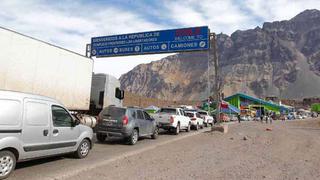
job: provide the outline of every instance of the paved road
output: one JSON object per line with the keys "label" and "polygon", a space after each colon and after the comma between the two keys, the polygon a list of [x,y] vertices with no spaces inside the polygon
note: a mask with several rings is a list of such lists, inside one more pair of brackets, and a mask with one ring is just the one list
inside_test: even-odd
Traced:
{"label": "paved road", "polygon": [[97,142],[87,158],[81,160],[66,156],[62,157],[58,157],[48,158],[26,162],[18,163],[16,169],[13,173],[9,179],[15,179],[20,180],[24,179],[41,180],[49,179],[47,180],[56,179],[68,179],[68,177],[73,176],[83,171],[92,169],[96,167],[101,166],[120,159],[152,149],[162,145],[183,139],[201,133],[207,129],[204,129],[197,132],[192,130],[190,133],[182,132],[177,136],[170,134],[162,132],[157,140],[152,140],[151,138],[147,138],[140,140],[135,146],[126,145],[123,141],[119,140],[113,140],[102,144]]}
{"label": "paved road", "polygon": [[98,180],[102,179],[109,180],[140,180],[144,179],[149,180],[166,180],[170,179],[179,180],[285,180],[320,180],[320,119],[314,120],[280,121],[276,121],[272,124],[268,124],[257,122],[248,122],[237,124],[230,126],[228,134],[224,134],[217,132],[207,132],[158,147],[154,149],[106,164],[87,171],[80,172],[73,176],[69,176],[68,180]]}

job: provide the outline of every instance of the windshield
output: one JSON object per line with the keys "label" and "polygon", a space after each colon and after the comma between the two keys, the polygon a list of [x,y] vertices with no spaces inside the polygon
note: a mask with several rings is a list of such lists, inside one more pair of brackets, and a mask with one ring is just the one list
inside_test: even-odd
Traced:
{"label": "windshield", "polygon": [[163,108],[158,112],[162,113],[175,114],[176,114],[176,109],[168,108]]}

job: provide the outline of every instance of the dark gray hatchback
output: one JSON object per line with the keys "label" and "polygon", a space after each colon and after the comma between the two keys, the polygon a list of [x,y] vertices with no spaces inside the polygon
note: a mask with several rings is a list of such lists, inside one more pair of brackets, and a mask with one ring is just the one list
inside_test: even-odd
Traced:
{"label": "dark gray hatchback", "polygon": [[158,127],[155,120],[146,112],[139,108],[130,107],[126,108],[120,107],[110,106],[103,109],[99,115],[99,119],[98,123],[96,127],[96,133],[98,141],[103,142],[106,138],[111,136],[120,137],[126,138],[129,144],[133,145],[138,141],[139,137],[146,136],[150,136],[154,139],[156,139],[158,135]]}

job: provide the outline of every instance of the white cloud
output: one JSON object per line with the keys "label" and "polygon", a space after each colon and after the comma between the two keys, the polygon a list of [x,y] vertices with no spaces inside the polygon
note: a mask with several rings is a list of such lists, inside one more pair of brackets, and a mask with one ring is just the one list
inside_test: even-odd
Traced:
{"label": "white cloud", "polygon": [[212,31],[219,33],[221,32],[229,34],[233,32],[238,29],[243,29],[250,28],[254,27],[255,22],[253,22],[252,18],[245,12],[241,10],[239,4],[231,0],[204,0],[200,1],[192,0],[187,1],[183,0],[179,0],[173,1],[167,0],[165,4],[168,13],[163,16],[167,16],[168,19],[173,19],[182,26],[187,26],[208,25]]}
{"label": "white cloud", "polygon": [[[96,36],[135,32],[150,30],[162,29],[163,27],[155,23],[144,20],[142,15],[137,14],[112,7],[113,6],[100,7],[93,5],[80,4],[75,2],[71,3],[68,1],[64,4],[48,4],[44,1],[32,0],[28,1],[8,0],[2,0],[0,6],[0,25],[7,28],[26,34],[68,49],[72,50],[81,54],[85,54],[85,45],[90,42],[90,38]],[[133,68],[135,66],[141,63],[146,63],[152,60],[156,60],[155,57],[160,58],[165,57],[165,55],[157,56],[140,56],[121,58],[108,58],[96,60],[95,67],[95,72],[102,72],[111,74],[117,77]]]}
{"label": "white cloud", "polygon": [[262,0],[244,0],[244,5],[251,11],[253,16],[256,16],[260,18],[265,21],[272,21],[287,20],[292,18],[301,12],[307,9],[320,9],[320,1],[318,0],[268,0],[270,1]]}

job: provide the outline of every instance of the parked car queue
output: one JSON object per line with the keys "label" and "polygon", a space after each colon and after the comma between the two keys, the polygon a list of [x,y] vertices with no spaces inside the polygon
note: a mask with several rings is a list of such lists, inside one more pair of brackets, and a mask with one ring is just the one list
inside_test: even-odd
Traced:
{"label": "parked car queue", "polygon": [[[42,96],[24,93],[0,90],[0,179],[4,179],[10,176],[15,168],[17,162],[19,162],[46,157],[72,153],[76,157],[81,159],[87,157],[94,144],[94,136],[93,129],[87,126],[80,124],[80,120],[74,116],[60,103],[54,99]],[[120,137],[125,139],[128,144],[133,145],[137,143],[140,137],[145,136],[149,136],[153,139],[157,139],[160,128],[166,130],[175,134],[179,134],[181,130],[190,131],[192,127],[196,130],[209,124],[213,124],[213,118],[204,112],[200,113],[194,110],[190,110],[186,111],[180,108],[161,108],[158,114],[151,116],[141,108],[135,107],[120,107],[110,106],[103,109],[98,116],[98,123],[95,129],[97,140],[101,142],[110,137]]]}

